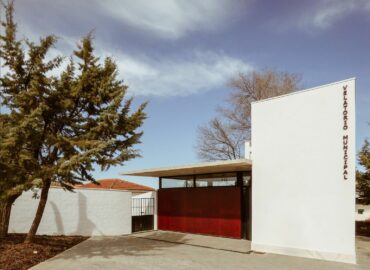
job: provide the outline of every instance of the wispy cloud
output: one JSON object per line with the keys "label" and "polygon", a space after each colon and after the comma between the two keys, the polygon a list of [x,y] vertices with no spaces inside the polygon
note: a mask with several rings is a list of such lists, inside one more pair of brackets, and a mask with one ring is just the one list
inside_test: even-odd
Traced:
{"label": "wispy cloud", "polygon": [[317,28],[325,29],[333,25],[337,21],[347,16],[355,10],[360,8],[369,1],[357,0],[356,1],[350,0],[322,0],[313,11],[313,14],[307,14],[307,16],[304,16],[302,21],[303,25],[310,25]]}
{"label": "wispy cloud", "polygon": [[346,18],[356,12],[366,12],[370,11],[370,0],[318,0],[316,1],[309,1],[309,5],[302,5],[291,11],[289,15],[285,18],[279,18],[280,23],[275,26],[282,30],[293,29],[297,28],[310,31],[322,31],[327,30],[335,26],[335,24]]}
{"label": "wispy cloud", "polygon": [[[129,93],[133,95],[148,96],[185,96],[213,90],[219,87],[224,87],[227,81],[234,75],[239,72],[243,72],[247,73],[255,69],[252,64],[222,52],[204,51],[194,51],[180,55],[166,55],[156,56],[143,54],[135,55],[125,54],[120,50],[114,49],[106,43],[101,40],[94,40],[94,46],[97,54],[101,60],[106,57],[111,57],[117,64],[119,72],[119,79],[122,79],[129,87]],[[66,67],[69,57],[76,48],[76,41],[71,37],[65,36],[61,36],[56,47],[51,49],[48,55],[48,60],[58,56],[64,56],[65,60],[60,67],[51,73],[56,76]]]}
{"label": "wispy cloud", "polygon": [[215,30],[227,25],[241,10],[241,6],[245,6],[249,1],[235,1],[231,2],[227,0],[158,0],[154,1],[140,0],[112,0],[106,1],[96,0],[95,2],[100,6],[101,10],[106,12],[110,16],[112,16],[122,22],[138,29],[153,33],[161,37],[171,39],[177,39],[182,37],[191,32],[205,30]]}
{"label": "wispy cloud", "polygon": [[[118,64],[120,79],[124,80],[129,86],[129,92],[134,95],[157,96],[183,96],[208,91],[223,86],[230,77],[239,71],[248,72],[253,68],[251,64],[231,56],[224,52],[192,48],[187,50],[182,50],[163,53],[163,52],[156,53],[152,51],[137,50],[133,44],[129,54],[116,43],[110,43],[97,35],[94,43],[98,56],[111,56]],[[228,0],[159,0],[155,1],[135,0],[109,0],[105,1],[95,0],[81,0],[78,4],[80,9],[88,7],[101,17],[96,20],[102,22],[101,29],[109,28],[112,33],[122,25],[128,25],[144,33],[150,32],[164,39],[159,42],[168,42],[168,39],[179,39],[194,31],[213,31],[225,26],[233,20],[235,15],[240,11],[239,7],[250,2],[252,0],[235,0],[232,5]],[[29,16],[24,12],[23,21],[20,25],[20,34],[37,41],[38,37],[48,31],[55,33],[60,37],[58,44],[50,53],[50,57],[58,55],[70,56],[75,47],[77,40],[73,31],[69,31],[68,24],[63,21],[40,28],[40,21],[34,16]],[[49,16],[55,16],[56,11],[67,17],[65,10],[72,5],[72,1],[56,2],[55,6],[45,0],[36,0],[54,12]],[[70,16],[77,28],[80,23],[86,23],[86,14],[80,18],[74,14]],[[103,17],[115,17],[119,21],[114,23],[103,19]],[[24,4],[31,4],[24,0]],[[181,39],[174,42],[182,42]],[[74,9],[72,13],[78,12]],[[91,3],[89,7],[86,3]]]}
{"label": "wispy cloud", "polygon": [[183,96],[208,91],[218,87],[223,87],[229,78],[237,72],[248,72],[254,69],[252,65],[235,58],[226,55],[222,53],[206,52],[197,52],[192,53],[187,59],[167,59],[160,61],[156,59],[141,58],[134,58],[128,55],[118,53],[113,55],[117,61],[121,75],[129,86],[129,92],[135,95],[166,96]]}

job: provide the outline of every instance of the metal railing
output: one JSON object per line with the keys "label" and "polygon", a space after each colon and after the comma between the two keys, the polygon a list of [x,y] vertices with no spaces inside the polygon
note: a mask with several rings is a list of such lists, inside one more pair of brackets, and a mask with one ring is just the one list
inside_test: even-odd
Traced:
{"label": "metal railing", "polygon": [[154,198],[132,198],[132,216],[139,216],[150,215],[154,215]]}

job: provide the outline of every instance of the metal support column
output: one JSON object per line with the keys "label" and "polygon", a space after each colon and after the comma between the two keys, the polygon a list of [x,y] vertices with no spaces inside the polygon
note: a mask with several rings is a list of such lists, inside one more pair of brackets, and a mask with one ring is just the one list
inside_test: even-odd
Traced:
{"label": "metal support column", "polygon": [[249,220],[248,213],[248,187],[244,186],[243,179],[243,172],[237,172],[237,185],[240,189],[240,200],[241,222],[241,238],[244,239],[248,239],[248,218]]}

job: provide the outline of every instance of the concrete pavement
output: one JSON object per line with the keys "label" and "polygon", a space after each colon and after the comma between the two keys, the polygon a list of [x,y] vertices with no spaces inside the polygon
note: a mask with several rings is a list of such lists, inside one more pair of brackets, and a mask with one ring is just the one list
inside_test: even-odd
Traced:
{"label": "concrete pavement", "polygon": [[155,240],[168,242],[172,243],[185,244],[200,247],[210,248],[214,249],[244,253],[249,253],[251,250],[251,242],[247,240],[226,238],[209,236],[194,234],[190,234],[174,232],[164,231],[150,231],[146,232],[143,232],[131,235],[136,237]]}
{"label": "concrete pavement", "polygon": [[245,253],[238,251],[227,251],[234,246],[230,241],[221,249],[222,240],[233,240],[220,238],[213,239],[213,244],[208,243],[206,247],[200,247],[210,241],[203,241],[202,236],[196,236],[184,234],[178,234],[162,236],[149,233],[116,237],[93,237],[45,262],[30,269],[35,270],[50,270],[87,269],[91,270],[98,269],[121,269],[144,270],[203,269],[221,270],[228,269],[237,269],[272,270],[276,269],[313,270],[321,269],[346,270],[355,269],[370,270],[370,238],[357,238],[358,265],[354,265],[288,256],[268,254]]}

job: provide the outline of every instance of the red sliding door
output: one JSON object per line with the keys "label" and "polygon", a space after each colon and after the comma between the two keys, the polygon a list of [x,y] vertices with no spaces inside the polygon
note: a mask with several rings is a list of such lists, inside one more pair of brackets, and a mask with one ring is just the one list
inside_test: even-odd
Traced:
{"label": "red sliding door", "polygon": [[236,238],[241,238],[241,201],[240,199],[241,191],[239,187],[199,187],[195,188],[166,188],[158,190],[158,229],[182,232],[220,236]]}

